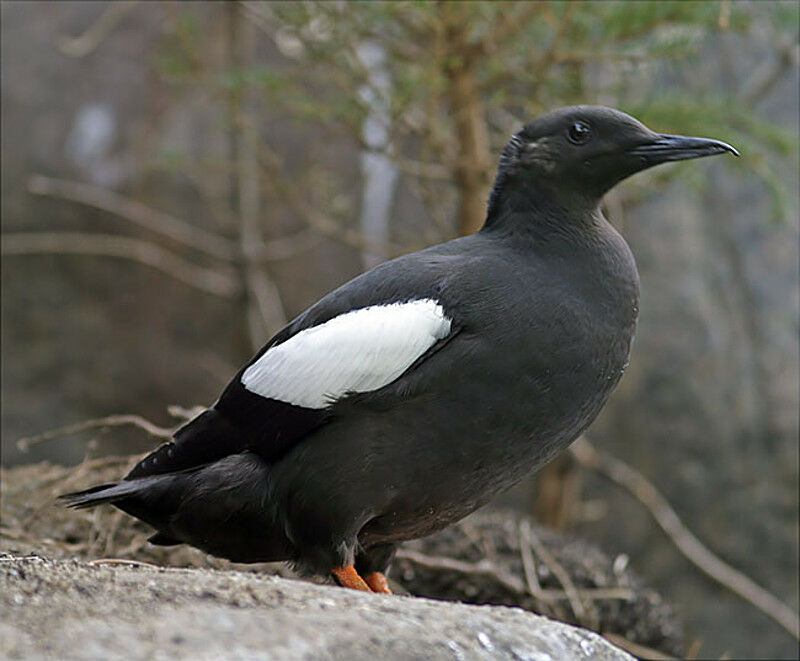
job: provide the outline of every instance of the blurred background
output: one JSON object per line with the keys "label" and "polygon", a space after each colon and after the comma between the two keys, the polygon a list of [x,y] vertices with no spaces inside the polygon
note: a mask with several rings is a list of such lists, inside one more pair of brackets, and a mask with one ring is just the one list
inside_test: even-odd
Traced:
{"label": "blurred background", "polygon": [[[283,324],[334,287],[387,258],[479,229],[499,152],[512,132],[541,111],[576,103],[606,104],[633,114],[656,131],[716,137],[737,146],[743,156],[666,166],[638,175],[609,194],[605,212],[634,249],[642,279],[641,317],[630,368],[589,435],[593,443],[638,469],[662,492],[692,531],[717,554],[798,609],[798,2],[699,2],[376,3],[316,2],[2,2],[2,459],[5,466],[41,461],[74,465],[92,454],[144,452],[156,442],[138,429],[72,434],[19,450],[17,439],[110,414],[138,414],[164,427],[176,424],[166,406],[210,404],[241,364]],[[795,658],[798,642],[774,622],[693,568],[630,495],[565,456],[496,503],[532,513],[552,527],[591,539],[612,554],[621,554],[683,614],[689,640],[701,641],[702,657]]]}

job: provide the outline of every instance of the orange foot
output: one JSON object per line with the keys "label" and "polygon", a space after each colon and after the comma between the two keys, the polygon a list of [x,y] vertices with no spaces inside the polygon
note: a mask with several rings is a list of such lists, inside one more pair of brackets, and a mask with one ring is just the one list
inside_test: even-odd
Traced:
{"label": "orange foot", "polygon": [[370,587],[356,571],[352,564],[347,566],[333,569],[331,572],[338,584],[343,587],[369,592],[372,591]]}
{"label": "orange foot", "polygon": [[373,592],[377,593],[392,594],[392,593],[385,575],[380,572],[373,572],[365,577],[365,581],[368,586]]}

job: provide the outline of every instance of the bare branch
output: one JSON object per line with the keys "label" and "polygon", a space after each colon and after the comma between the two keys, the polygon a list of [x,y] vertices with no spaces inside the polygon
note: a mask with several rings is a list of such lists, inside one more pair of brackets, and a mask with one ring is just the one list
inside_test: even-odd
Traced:
{"label": "bare branch", "polygon": [[[250,340],[254,351],[262,346],[266,338],[277,332],[286,322],[286,313],[276,284],[269,273],[255,257],[264,240],[260,219],[262,206],[259,179],[258,146],[257,97],[252,86],[246,86],[240,90],[232,89],[228,97],[229,136],[233,169],[231,181],[231,207],[238,222],[239,253],[242,257],[241,272],[247,296],[245,301]],[[228,55],[235,71],[251,65],[255,47],[254,25],[243,20],[246,11],[241,4],[229,4],[228,9]]]}
{"label": "bare branch", "polygon": [[586,611],[580,597],[578,591],[568,573],[538,538],[531,527],[528,526],[524,529],[520,529],[524,536],[527,544],[529,544],[563,586],[564,590],[574,614],[579,621],[585,621],[586,615]]}
{"label": "bare branch", "polygon": [[541,598],[542,594],[542,588],[537,576],[535,562],[529,541],[530,531],[530,524],[525,518],[519,521],[518,532],[518,536],[520,548],[520,552],[523,563],[523,568],[529,592],[535,597]]}
{"label": "bare branch", "polygon": [[208,407],[198,405],[188,408],[183,407],[179,405],[170,405],[167,409],[168,414],[173,417],[185,421],[183,422],[193,419],[205,411]]}
{"label": "bare branch", "polygon": [[125,2],[113,2],[107,5],[99,17],[83,34],[78,37],[59,36],[56,43],[59,51],[65,55],[77,58],[85,56],[95,50],[105,39],[127,13],[137,5],[137,0],[130,0]]}
{"label": "bare branch", "polygon": [[671,661],[676,659],[676,657],[671,656],[647,646],[629,640],[621,635],[609,632],[604,632],[600,634],[613,644],[640,659],[647,659],[653,661]]}
{"label": "bare branch", "polygon": [[191,263],[169,250],[144,240],[114,235],[75,232],[2,233],[2,247],[0,251],[4,255],[59,254],[75,254],[124,258],[150,266],[186,284],[206,292],[225,297],[233,296],[240,288],[238,281],[226,271],[201,267]]}
{"label": "bare branch", "polygon": [[101,429],[113,427],[132,425],[145,431],[149,434],[158,438],[167,439],[171,438],[177,428],[171,429],[160,427],[140,416],[132,414],[118,414],[96,419],[87,420],[80,423],[51,430],[38,435],[20,438],[16,444],[19,450],[26,452],[32,445],[92,429]]}
{"label": "bare branch", "polygon": [[65,199],[105,211],[214,257],[228,261],[237,259],[238,251],[235,243],[224,237],[208,231],[168,214],[153,209],[137,201],[125,197],[106,189],[88,184],[51,178],[40,175],[34,175],[29,179],[28,190],[35,194]]}
{"label": "bare branch", "polygon": [[441,556],[432,556],[402,548],[397,551],[396,556],[397,560],[406,560],[426,568],[437,570],[448,570],[470,575],[488,575],[509,590],[517,594],[527,594],[526,585],[515,576],[503,570],[488,560],[483,560],[477,563],[472,563]]}
{"label": "bare branch", "polygon": [[87,566],[112,565],[122,565],[140,567],[144,567],[161,570],[164,567],[146,562],[136,560],[117,558],[98,558],[88,562]]}
{"label": "bare branch", "polygon": [[575,441],[571,447],[572,453],[581,464],[599,472],[632,494],[649,512],[682,554],[704,573],[766,614],[796,638],[800,639],[800,618],[790,607],[758,585],[751,579],[719,558],[703,545],[683,523],[664,497],[646,477],[625,463],[596,449],[589,441],[582,437]]}
{"label": "bare branch", "polygon": [[[451,571],[463,574],[488,576],[513,593],[520,595],[529,594],[526,584],[519,580],[516,576],[505,571],[490,561],[485,559],[477,563],[471,563],[443,556],[433,556],[407,549],[400,548],[395,555],[397,560],[404,560],[428,569],[443,571]],[[610,599],[631,600],[635,597],[633,591],[627,588],[589,588],[581,590],[580,595],[590,600],[599,600]],[[542,589],[538,595],[542,601],[569,600],[570,598],[564,590],[550,589]]]}

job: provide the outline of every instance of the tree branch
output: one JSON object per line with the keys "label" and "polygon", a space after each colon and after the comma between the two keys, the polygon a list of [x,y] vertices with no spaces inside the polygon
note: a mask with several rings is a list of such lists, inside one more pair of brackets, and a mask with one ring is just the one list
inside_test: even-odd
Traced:
{"label": "tree branch", "polygon": [[[477,563],[471,563],[444,556],[433,556],[419,552],[401,548],[396,552],[396,560],[404,560],[425,568],[440,571],[451,571],[467,575],[476,575],[487,576],[496,581],[512,593],[519,595],[530,594],[526,585],[514,575],[502,569],[490,561],[485,559]],[[580,591],[581,595],[591,600],[617,599],[630,600],[634,597],[632,590],[625,588],[587,588]],[[538,595],[531,595],[539,598],[543,601],[566,600],[571,599],[564,590],[550,589],[541,589]]]}
{"label": "tree branch", "polygon": [[[671,656],[647,646],[631,641],[621,635],[610,632],[602,632],[601,635],[613,644],[619,647],[640,659],[646,659],[650,661],[672,661],[678,658]],[[687,656],[690,659],[695,657]]]}
{"label": "tree branch", "polygon": [[[242,259],[241,274],[244,285],[245,304],[251,348],[257,351],[267,338],[281,329],[286,323],[286,315],[277,286],[265,268],[255,256],[263,241],[261,218],[261,193],[259,182],[258,144],[257,97],[251,85],[246,85],[239,89],[232,89],[229,96],[229,113],[232,166],[231,192],[232,210],[238,222],[239,253]],[[229,30],[228,37],[229,56],[233,70],[244,70],[251,65],[255,47],[254,25],[243,20],[245,11],[241,4],[229,4],[228,9]]]}
{"label": "tree branch", "polygon": [[582,437],[573,443],[570,451],[581,464],[599,472],[629,492],[648,510],[665,533],[683,555],[704,573],[766,614],[796,638],[800,639],[800,618],[790,607],[758,585],[754,581],[719,558],[700,542],[683,523],[665,498],[645,476],[623,462],[596,449],[589,441]]}
{"label": "tree branch", "polygon": [[586,620],[586,611],[580,597],[578,591],[569,574],[537,537],[530,525],[519,528],[524,538],[525,543],[529,545],[548,567],[561,584],[568,599],[571,607],[576,618],[582,622]]}
{"label": "tree branch", "polygon": [[233,261],[238,255],[236,244],[226,238],[198,227],[168,214],[153,209],[141,203],[103,188],[83,183],[50,178],[40,175],[34,175],[29,179],[28,190],[35,194],[69,200],[108,212],[128,221],[222,260]]}
{"label": "tree branch", "polygon": [[126,2],[115,2],[108,4],[95,22],[78,37],[59,36],[56,41],[57,48],[64,55],[77,58],[85,56],[95,50],[105,39],[127,13],[137,5],[137,0],[130,0]]}
{"label": "tree branch", "polygon": [[0,252],[5,255],[56,254],[75,254],[124,258],[147,265],[199,290],[225,297],[231,296],[240,289],[238,282],[227,272],[197,266],[168,250],[148,241],[115,235],[75,232],[21,232],[1,234],[2,244]]}
{"label": "tree branch", "polygon": [[37,435],[25,437],[18,439],[16,445],[20,451],[27,452],[31,445],[92,429],[101,429],[113,427],[132,425],[145,431],[152,436],[164,439],[170,439],[179,427],[169,429],[160,427],[140,416],[132,414],[119,414],[96,419],[91,419],[75,424],[51,430]]}

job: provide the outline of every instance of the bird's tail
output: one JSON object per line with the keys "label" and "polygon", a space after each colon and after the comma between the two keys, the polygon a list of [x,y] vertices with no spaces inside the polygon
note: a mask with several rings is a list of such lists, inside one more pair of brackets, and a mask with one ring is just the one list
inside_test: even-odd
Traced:
{"label": "bird's tail", "polygon": [[87,489],[61,495],[57,498],[61,504],[76,509],[83,509],[106,503],[114,503],[123,499],[135,496],[149,489],[157,482],[163,480],[162,475],[128,481],[113,482],[95,486]]}
{"label": "bird's tail", "polygon": [[196,474],[205,470],[228,455],[238,456],[245,448],[246,440],[220,413],[213,409],[205,411],[176,432],[173,439],[163,444],[144,458],[120,481],[97,485],[84,490],[65,494],[59,497],[59,503],[72,508],[83,509],[108,503],[140,519],[159,530],[167,529],[186,496],[197,491]]}

